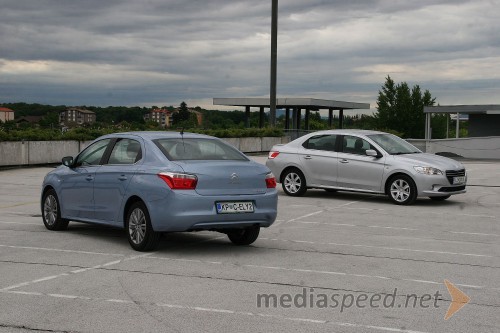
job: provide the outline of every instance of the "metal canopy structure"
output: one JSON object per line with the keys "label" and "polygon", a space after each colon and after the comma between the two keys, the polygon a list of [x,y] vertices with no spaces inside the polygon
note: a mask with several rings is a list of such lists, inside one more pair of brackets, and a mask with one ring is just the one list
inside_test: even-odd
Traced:
{"label": "metal canopy structure", "polygon": [[[333,117],[333,110],[339,110],[339,128],[343,128],[343,111],[357,109],[370,109],[370,103],[361,103],[329,100],[310,98],[276,98],[276,108],[286,109],[285,120],[285,129],[301,129],[302,110],[305,110],[304,124],[303,129],[309,130],[309,117],[310,111],[329,110],[329,126],[332,127]],[[270,98],[213,98],[213,105],[245,107],[246,120],[247,128],[249,125],[250,107],[259,108],[260,112],[260,118],[259,127],[263,127],[264,113],[265,108],[270,108]],[[290,111],[292,111],[292,121],[290,125]]]}
{"label": "metal canopy structure", "polygon": [[456,129],[456,138],[460,137],[459,136],[460,122],[460,114],[475,115],[500,115],[500,105],[496,104],[489,105],[463,105],[441,106],[428,106],[424,107],[424,113],[426,116],[425,139],[430,141],[431,137],[431,115],[436,113],[441,114],[457,114]]}

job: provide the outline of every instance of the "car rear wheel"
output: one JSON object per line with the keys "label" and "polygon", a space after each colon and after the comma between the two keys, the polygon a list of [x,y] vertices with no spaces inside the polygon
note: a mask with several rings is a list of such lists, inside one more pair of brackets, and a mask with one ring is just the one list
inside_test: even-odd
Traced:
{"label": "car rear wheel", "polygon": [[430,197],[431,200],[436,201],[444,201],[449,198],[450,198],[451,195],[446,195],[448,196],[440,196],[434,197]]}
{"label": "car rear wheel", "polygon": [[126,220],[126,227],[129,243],[134,250],[141,251],[150,251],[156,248],[159,242],[161,234],[153,230],[147,208],[143,202],[135,202],[129,209]]}
{"label": "car rear wheel", "polygon": [[410,205],[414,203],[417,197],[417,189],[415,184],[413,180],[409,176],[403,175],[398,175],[393,177],[389,182],[388,194],[390,198],[395,204],[402,205]]}
{"label": "car rear wheel", "polygon": [[307,190],[305,177],[300,170],[296,169],[290,169],[284,174],[282,183],[282,187],[284,191],[287,195],[294,196],[300,196],[304,195]]}
{"label": "car rear wheel", "polygon": [[260,227],[251,227],[247,228],[234,230],[227,232],[228,237],[233,244],[238,245],[249,245],[253,243],[258,238],[260,230]]}
{"label": "car rear wheel", "polygon": [[55,190],[51,189],[46,191],[42,199],[42,217],[45,227],[50,230],[57,231],[64,230],[68,227],[69,220],[63,219],[61,217],[60,207],[57,195]]}

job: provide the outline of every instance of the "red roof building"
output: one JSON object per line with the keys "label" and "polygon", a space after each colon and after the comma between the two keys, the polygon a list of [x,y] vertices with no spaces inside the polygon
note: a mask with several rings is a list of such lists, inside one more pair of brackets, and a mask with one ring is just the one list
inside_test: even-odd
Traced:
{"label": "red roof building", "polygon": [[144,115],[144,119],[147,121],[148,120],[156,122],[162,126],[160,127],[166,128],[171,127],[172,123],[172,116],[173,112],[166,109],[153,109],[148,113]]}
{"label": "red roof building", "polygon": [[4,107],[0,107],[0,121],[4,122],[14,120],[15,116],[15,114],[13,110]]}

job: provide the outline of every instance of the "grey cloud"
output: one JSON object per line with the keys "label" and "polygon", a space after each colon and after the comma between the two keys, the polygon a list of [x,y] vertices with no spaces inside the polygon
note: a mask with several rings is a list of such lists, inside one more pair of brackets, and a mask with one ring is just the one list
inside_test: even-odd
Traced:
{"label": "grey cloud", "polygon": [[[92,0],[78,1],[56,0],[3,0],[0,18],[0,101],[33,101],[70,104],[123,105],[177,104],[183,100],[209,101],[214,96],[267,96],[269,88],[270,1],[184,0]],[[446,74],[441,67],[431,68],[448,62],[457,66],[462,62],[480,71],[484,57],[494,64],[500,47],[496,15],[497,1],[425,0],[421,1],[365,0],[344,1],[334,0],[281,0],[279,4],[278,95],[313,96],[373,103],[386,74],[391,74],[398,80],[418,83],[436,88],[444,100],[446,93],[462,98],[462,104],[482,96],[487,100],[487,84],[498,84],[500,75],[486,78],[486,82],[477,79],[459,78],[454,66],[448,65]],[[424,75],[413,75],[410,67],[421,68]]]}

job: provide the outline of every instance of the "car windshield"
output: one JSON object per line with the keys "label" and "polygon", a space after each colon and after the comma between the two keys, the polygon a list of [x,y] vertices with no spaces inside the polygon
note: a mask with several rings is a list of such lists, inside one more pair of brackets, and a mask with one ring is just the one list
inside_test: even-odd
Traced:
{"label": "car windshield", "polygon": [[421,153],[421,151],[411,144],[404,140],[394,135],[388,134],[375,134],[367,136],[371,139],[381,147],[388,153],[392,155],[410,154]]}
{"label": "car windshield", "polygon": [[155,143],[170,161],[183,160],[248,160],[246,156],[230,145],[218,140],[206,138],[174,138],[176,139],[168,138],[154,140]]}

